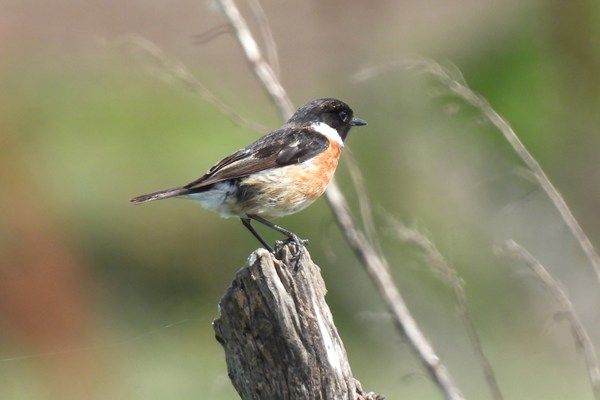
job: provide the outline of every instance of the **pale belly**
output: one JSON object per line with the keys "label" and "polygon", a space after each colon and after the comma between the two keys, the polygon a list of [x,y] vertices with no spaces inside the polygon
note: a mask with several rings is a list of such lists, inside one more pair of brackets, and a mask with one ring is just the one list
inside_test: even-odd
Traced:
{"label": "pale belly", "polygon": [[244,214],[254,214],[269,217],[280,217],[296,213],[309,206],[323,194],[329,182],[318,182],[314,179],[309,179],[310,171],[306,171],[307,167],[290,166],[257,173],[240,181],[240,198],[238,204],[232,204],[232,208],[237,208]]}
{"label": "pale belly", "polygon": [[255,215],[266,217],[280,217],[296,213],[306,208],[319,198],[325,191],[331,180],[336,169],[340,151],[339,147],[330,147],[328,155],[324,153],[305,163],[281,167],[267,170],[245,177],[230,181],[219,182],[206,191],[185,196],[188,198],[200,202],[204,207],[215,211],[224,217]]}
{"label": "pale belly", "polygon": [[296,213],[309,206],[323,194],[331,180],[331,176],[323,177],[316,179],[314,174],[307,171],[307,167],[290,166],[261,172],[237,181],[226,181],[215,184],[207,191],[188,195],[184,197],[198,202],[203,206],[218,213],[223,217],[244,217],[248,215],[258,215],[266,217],[280,217]]}

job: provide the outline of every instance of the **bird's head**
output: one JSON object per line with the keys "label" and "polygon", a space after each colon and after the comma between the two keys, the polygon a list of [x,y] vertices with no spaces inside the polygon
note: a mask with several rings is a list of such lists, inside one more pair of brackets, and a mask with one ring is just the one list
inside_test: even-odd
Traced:
{"label": "bird's head", "polygon": [[288,121],[287,124],[299,127],[311,127],[327,136],[335,134],[331,130],[335,131],[342,142],[346,139],[348,133],[352,126],[360,126],[368,124],[363,119],[355,117],[352,110],[347,104],[340,100],[333,98],[324,98],[311,101],[300,107]]}

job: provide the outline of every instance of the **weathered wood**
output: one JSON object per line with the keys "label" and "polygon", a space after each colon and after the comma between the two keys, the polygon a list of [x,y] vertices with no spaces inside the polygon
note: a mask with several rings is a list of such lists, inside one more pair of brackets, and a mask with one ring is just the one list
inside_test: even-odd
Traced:
{"label": "weathered wood", "polygon": [[224,347],[229,376],[234,386],[243,400],[296,399],[350,400],[384,399],[373,393],[363,393],[359,383],[353,378],[344,347],[334,324],[331,313],[325,301],[326,289],[318,267],[311,260],[307,250],[296,271],[295,267],[295,243],[276,247],[276,256],[263,249],[255,250],[248,259],[248,266],[239,271],[219,304],[220,315],[213,323],[217,339]]}

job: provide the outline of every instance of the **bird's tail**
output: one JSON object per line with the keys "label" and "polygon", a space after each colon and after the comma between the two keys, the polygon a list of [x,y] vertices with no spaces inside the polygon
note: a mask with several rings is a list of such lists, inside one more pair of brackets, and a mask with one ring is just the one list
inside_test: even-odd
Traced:
{"label": "bird's tail", "polygon": [[168,189],[155,192],[138,196],[131,199],[129,201],[135,204],[140,204],[156,200],[180,196],[181,195],[186,194],[190,191],[182,187]]}

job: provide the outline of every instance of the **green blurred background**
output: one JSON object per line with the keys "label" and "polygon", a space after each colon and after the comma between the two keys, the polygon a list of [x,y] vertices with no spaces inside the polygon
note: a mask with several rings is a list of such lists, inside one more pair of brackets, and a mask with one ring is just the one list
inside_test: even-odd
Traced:
{"label": "green blurred background", "polygon": [[[264,134],[235,124],[213,105],[192,94],[134,45],[124,43],[123,36],[135,34],[159,45],[168,57],[182,61],[205,86],[241,115],[271,129],[281,125],[273,105],[256,82],[231,33],[197,44],[195,36],[225,22],[210,1],[78,1],[2,0],[0,10],[0,399],[237,399],[228,380],[221,346],[214,340],[211,325],[220,296],[257,243],[236,219],[224,220],[194,204],[176,199],[135,208],[126,201],[132,196],[192,181],[221,157]],[[524,245],[565,285],[595,344],[600,340],[599,284],[587,260],[544,194],[523,172],[523,167],[503,138],[478,112],[452,96],[428,75],[400,69],[357,84],[351,77],[363,68],[420,55],[456,65],[470,85],[509,121],[563,195],[594,244],[600,243],[600,131],[600,2],[592,1],[527,0],[523,1],[312,1],[262,2],[278,46],[282,81],[296,105],[317,97],[334,96],[346,100],[369,125],[353,131],[346,144],[363,173],[382,244],[399,285],[421,325],[469,399],[490,398],[449,291],[411,249],[399,245],[385,211],[401,221],[426,228],[448,261],[464,278],[475,323],[506,399],[584,399],[592,397],[583,361],[550,295],[519,265],[494,254],[494,246],[511,237]],[[341,236],[323,199],[300,214],[278,222],[309,240],[311,256],[322,268],[329,291],[328,298],[356,375],[365,389],[382,393],[389,399],[442,399],[404,342],[394,331],[370,282]],[[338,181],[350,200],[358,198],[344,162],[338,170]],[[258,35],[257,24],[245,2],[240,4]]]}

